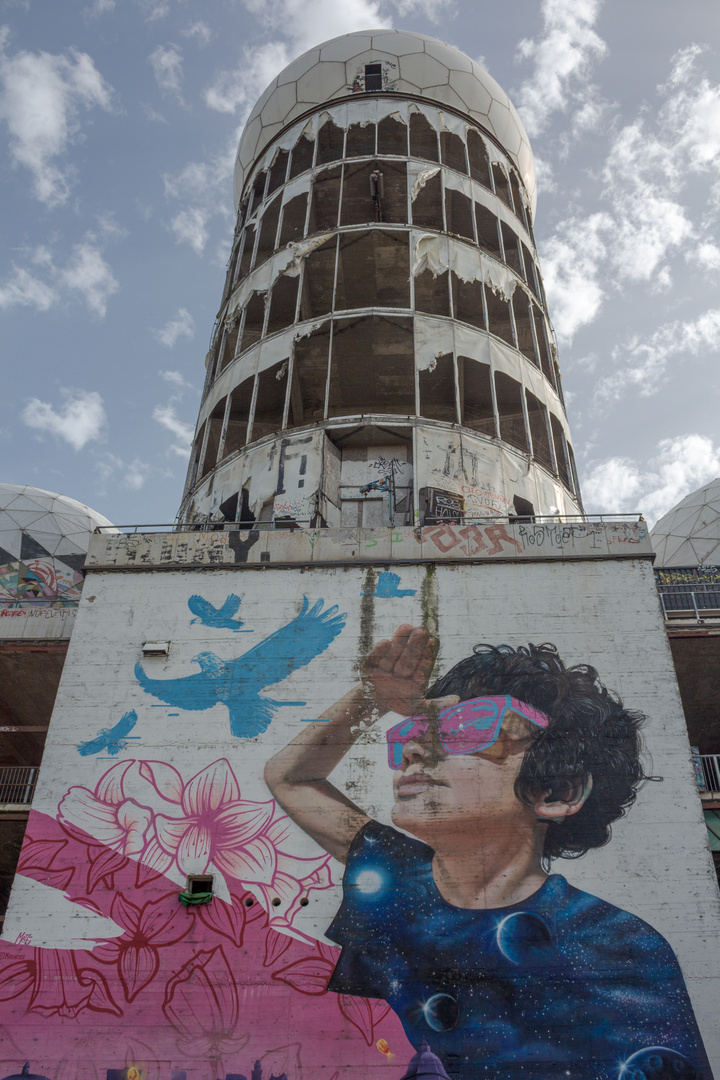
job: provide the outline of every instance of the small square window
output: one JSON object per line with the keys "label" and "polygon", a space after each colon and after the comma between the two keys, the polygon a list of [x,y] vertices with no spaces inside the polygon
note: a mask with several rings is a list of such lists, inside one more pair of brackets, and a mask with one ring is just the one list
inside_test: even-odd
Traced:
{"label": "small square window", "polygon": [[378,91],[382,89],[382,68],[380,63],[365,65],[365,92]]}
{"label": "small square window", "polygon": [[186,891],[191,895],[196,895],[213,891],[213,875],[189,875],[187,881],[187,887]]}

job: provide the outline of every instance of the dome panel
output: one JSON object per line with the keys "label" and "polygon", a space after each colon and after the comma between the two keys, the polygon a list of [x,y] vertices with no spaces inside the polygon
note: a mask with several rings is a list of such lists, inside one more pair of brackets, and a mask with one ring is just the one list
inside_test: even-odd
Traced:
{"label": "dome panel", "polygon": [[415,53],[423,53],[425,41],[422,35],[401,31],[386,30],[372,33],[372,49],[380,49],[393,54],[398,57]]}
{"label": "dome panel", "polygon": [[373,40],[370,35],[366,36],[361,35],[351,35],[334,39],[320,46],[320,58],[322,62],[331,61],[337,61],[344,63],[357,54],[358,50],[370,50],[373,46]]}
{"label": "dome panel", "polygon": [[430,84],[443,84],[448,83],[450,74],[448,67],[424,53],[405,56],[400,59],[400,77],[414,83],[418,86],[426,86]]}
{"label": "dome panel", "polygon": [[314,66],[297,80],[297,100],[304,102],[316,102],[318,92],[322,94],[324,99],[332,98],[337,93],[338,89],[349,84],[346,75],[346,65],[339,62],[324,62]]}
{"label": "dome panel", "polygon": [[701,488],[689,494],[659,520],[651,531],[651,539],[659,556],[656,566],[694,566],[701,562],[716,561],[720,560],[720,478],[716,478]]}
{"label": "dome panel", "polygon": [[481,103],[484,113],[488,111],[493,100],[489,92],[483,87],[478,85],[477,80],[472,73],[454,70],[450,72],[449,84],[466,104],[466,108],[469,110],[473,101],[476,107]]}
{"label": "dome panel", "polygon": [[263,126],[276,123],[285,123],[285,118],[296,103],[297,99],[296,89],[298,84],[292,82],[276,89],[260,113]]}
{"label": "dome panel", "polygon": [[[320,60],[320,52],[319,47],[308,51],[289,64],[277,77],[277,85],[281,86],[291,82],[295,82]],[[257,111],[257,105],[253,110],[253,114]]]}
{"label": "dome panel", "polygon": [[427,38],[425,42],[425,53],[442,63],[451,71],[473,73],[473,61],[459,50],[440,41]]}

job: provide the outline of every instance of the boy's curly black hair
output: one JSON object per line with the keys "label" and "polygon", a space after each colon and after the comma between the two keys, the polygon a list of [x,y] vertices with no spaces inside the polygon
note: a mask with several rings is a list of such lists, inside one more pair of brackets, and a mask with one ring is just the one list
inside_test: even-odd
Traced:
{"label": "boy's curly black hair", "polygon": [[462,660],[431,686],[426,694],[429,699],[454,694],[462,700],[489,695],[508,694],[546,713],[551,722],[545,730],[533,725],[531,746],[527,749],[515,787],[516,796],[528,806],[545,792],[550,800],[567,798],[569,784],[586,784],[592,776],[592,789],[582,809],[547,829],[543,855],[545,860],[582,857],[588,850],[605,845],[611,837],[611,825],[634,803],[639,785],[648,778],[640,761],[641,742],[639,729],[646,718],[643,714],[625,709],[620,698],[602,684],[595,669],[587,664],[567,668],[552,644],[514,648],[508,645],[477,644],[471,656]]}

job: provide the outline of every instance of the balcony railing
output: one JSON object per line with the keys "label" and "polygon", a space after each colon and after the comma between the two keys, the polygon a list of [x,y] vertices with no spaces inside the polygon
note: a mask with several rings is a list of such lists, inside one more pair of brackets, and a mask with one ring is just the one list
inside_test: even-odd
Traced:
{"label": "balcony railing", "polygon": [[19,766],[0,767],[0,804],[29,805],[32,801],[39,771],[39,767]]}
{"label": "balcony railing", "polygon": [[682,584],[657,584],[665,620],[681,617],[693,618],[700,623],[708,618],[720,618],[720,583],[686,583]]}
{"label": "balcony railing", "polygon": [[[720,792],[720,755],[698,755],[693,752],[693,756],[696,763],[696,770],[698,785],[701,791],[714,792]],[[700,765],[700,770],[697,766],[698,761]]]}

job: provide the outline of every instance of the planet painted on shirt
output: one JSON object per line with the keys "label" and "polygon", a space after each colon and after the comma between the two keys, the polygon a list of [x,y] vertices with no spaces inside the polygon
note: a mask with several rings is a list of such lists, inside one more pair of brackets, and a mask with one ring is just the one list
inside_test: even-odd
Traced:
{"label": "planet painted on shirt", "polygon": [[552,948],[552,935],[545,921],[535,913],[517,912],[505,917],[498,926],[496,940],[498,947],[505,957],[515,964],[526,964],[548,958]]}
{"label": "planet painted on shirt", "polygon": [[440,993],[431,997],[423,1006],[422,1010],[424,1018],[430,1027],[436,1032],[450,1030],[455,1027],[458,1021],[460,1012],[458,1004],[454,997],[445,993]]}
{"label": "planet painted on shirt", "polygon": [[682,1054],[664,1047],[657,1046],[642,1049],[633,1055],[621,1068],[618,1075],[618,1080],[700,1080],[699,1074],[692,1064]]}

